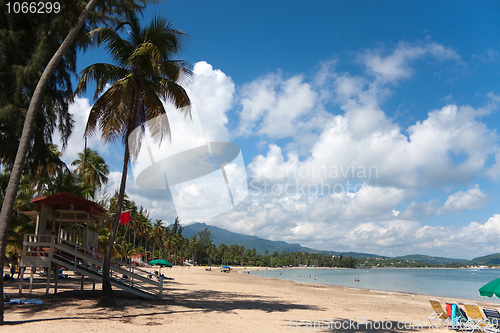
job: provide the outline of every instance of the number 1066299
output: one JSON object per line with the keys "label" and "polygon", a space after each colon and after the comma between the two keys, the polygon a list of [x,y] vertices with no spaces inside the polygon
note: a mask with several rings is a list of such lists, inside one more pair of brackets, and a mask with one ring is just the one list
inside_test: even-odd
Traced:
{"label": "number 1066299", "polygon": [[44,2],[38,1],[40,2],[7,2],[6,4],[7,14],[44,14],[59,13],[61,9],[61,6],[59,2]]}

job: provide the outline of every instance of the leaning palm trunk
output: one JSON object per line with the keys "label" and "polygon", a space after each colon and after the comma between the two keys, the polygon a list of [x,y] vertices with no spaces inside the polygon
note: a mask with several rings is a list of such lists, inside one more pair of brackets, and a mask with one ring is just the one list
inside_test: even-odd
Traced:
{"label": "leaning palm trunk", "polygon": [[[76,24],[70,31],[52,58],[43,72],[37,84],[28,108],[19,145],[2,206],[0,214],[0,266],[2,270],[1,278],[3,275],[3,269],[5,261],[5,255],[8,231],[10,226],[10,221],[24,164],[27,152],[30,145],[31,135],[36,116],[36,113],[40,105],[45,90],[53,73],[55,72],[57,66],[71,44],[84,23],[88,15],[98,0],[90,0],[80,15]],[[3,279],[0,278],[0,293],[2,297],[0,304],[0,325],[4,324],[3,284]]]}

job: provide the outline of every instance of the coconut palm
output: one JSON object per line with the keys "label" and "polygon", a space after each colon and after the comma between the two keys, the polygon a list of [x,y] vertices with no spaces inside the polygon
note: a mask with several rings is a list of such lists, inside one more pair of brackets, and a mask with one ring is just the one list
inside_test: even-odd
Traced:
{"label": "coconut palm", "polygon": [[[5,192],[4,198],[0,212],[0,267],[4,268],[4,260],[11,217],[20,180],[24,164],[31,142],[31,137],[38,109],[42,101],[44,91],[48,86],[50,78],[57,68],[59,63],[75,38],[78,32],[84,23],[88,15],[98,0],[90,0],[78,19],[76,23],[72,28],[45,68],[37,83],[28,107],[18,148],[9,180],[8,186]],[[4,325],[4,304],[0,301],[0,325]],[[0,295],[3,300],[3,278],[0,282]]]}
{"label": "coconut palm", "polygon": [[89,186],[91,190],[90,193],[91,197],[95,199],[96,191],[101,189],[108,181],[108,177],[109,171],[108,166],[103,158],[95,151],[89,148],[85,148],[84,153],[78,153],[78,158],[71,163],[72,166],[76,166],[75,172],[78,174],[83,181],[85,185]]}
{"label": "coconut palm", "polygon": [[[189,114],[190,101],[186,92],[179,84],[185,75],[190,73],[186,62],[173,60],[173,56],[179,51],[184,34],[180,31],[173,29],[171,23],[165,18],[158,17],[153,19],[149,26],[142,30],[136,18],[124,23],[118,28],[129,26],[126,37],[122,38],[117,30],[102,28],[94,30],[93,34],[98,44],[105,43],[116,64],[96,63],[83,70],[75,93],[80,94],[85,92],[89,81],[96,80],[95,103],[90,112],[85,132],[86,138],[92,135],[99,129],[102,133],[102,139],[107,142],[114,142],[120,138],[125,146],[123,168],[117,207],[112,226],[103,264],[102,288],[103,292],[100,302],[103,305],[115,305],[109,277],[111,250],[118,227],[130,158],[134,159],[139,146],[130,146],[128,138],[135,129],[147,127],[147,121],[166,114],[162,99],[172,102],[178,108]],[[162,125],[152,131],[157,142],[171,134],[168,122],[162,122]],[[140,139],[133,142],[140,145]],[[104,91],[109,83],[110,87]]]}
{"label": "coconut palm", "polygon": [[151,237],[153,242],[153,246],[152,257],[153,259],[155,256],[155,248],[157,244],[161,244],[164,236],[164,229],[162,220],[157,219],[153,224],[152,226],[151,233]]}

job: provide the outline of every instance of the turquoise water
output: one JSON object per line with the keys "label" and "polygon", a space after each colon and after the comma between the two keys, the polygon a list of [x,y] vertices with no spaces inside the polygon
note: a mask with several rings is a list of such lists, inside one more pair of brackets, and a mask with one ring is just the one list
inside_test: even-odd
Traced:
{"label": "turquoise water", "polygon": [[[468,300],[487,301],[500,304],[500,300],[494,296],[492,299],[479,296],[478,289],[488,282],[500,277],[500,270],[494,269],[473,270],[469,269],[393,269],[389,268],[371,269],[331,269],[313,268],[309,269],[295,268],[252,271],[252,274],[265,277],[283,279],[295,281],[343,286],[389,291],[404,292],[429,295],[439,297],[445,297]],[[354,281],[359,278],[359,282]]]}

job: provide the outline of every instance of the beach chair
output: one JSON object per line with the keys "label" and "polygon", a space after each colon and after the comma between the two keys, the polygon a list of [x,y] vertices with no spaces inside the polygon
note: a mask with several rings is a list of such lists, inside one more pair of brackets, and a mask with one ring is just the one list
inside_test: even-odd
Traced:
{"label": "beach chair", "polygon": [[447,328],[451,323],[451,319],[443,308],[440,301],[436,299],[429,299],[429,301],[433,310],[433,312],[428,318],[430,326],[435,328],[440,327],[444,324],[446,324]]}
{"label": "beach chair", "polygon": [[463,310],[455,303],[452,303],[446,302],[446,311],[447,315],[450,319],[449,320],[449,328],[456,329],[461,329],[463,326],[467,321],[467,317]]}
{"label": "beach chair", "polygon": [[488,324],[487,320],[483,313],[477,304],[473,303],[465,303],[464,306],[468,318],[466,323],[464,323],[463,328],[466,330],[470,330],[473,332],[477,330],[482,331],[487,328]]}
{"label": "beach chair", "polygon": [[498,310],[494,308],[483,308],[483,312],[487,320],[487,325],[483,330],[483,331],[488,332],[500,332],[500,314]]}

